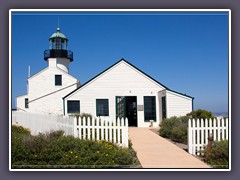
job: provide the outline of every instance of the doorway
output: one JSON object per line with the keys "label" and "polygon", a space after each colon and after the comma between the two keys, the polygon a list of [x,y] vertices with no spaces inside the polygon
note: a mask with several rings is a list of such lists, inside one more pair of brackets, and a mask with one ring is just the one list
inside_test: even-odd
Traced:
{"label": "doorway", "polygon": [[116,99],[116,117],[122,118],[122,117],[126,118],[127,116],[128,120],[128,126],[133,126],[137,127],[137,97],[135,96],[117,96]]}

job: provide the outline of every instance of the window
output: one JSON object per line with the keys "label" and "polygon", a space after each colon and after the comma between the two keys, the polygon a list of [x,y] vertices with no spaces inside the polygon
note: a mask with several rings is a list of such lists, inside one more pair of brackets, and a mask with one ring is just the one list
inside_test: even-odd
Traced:
{"label": "window", "polygon": [[163,96],[162,99],[162,119],[165,119],[166,117],[166,96]]}
{"label": "window", "polygon": [[70,100],[68,101],[67,102],[67,113],[72,114],[70,113],[79,114],[80,112],[80,101],[76,100]]}
{"label": "window", "polygon": [[55,75],[55,85],[57,86],[61,86],[62,84],[62,75]]}
{"label": "window", "polygon": [[60,38],[56,38],[56,49],[61,49],[61,39]]}
{"label": "window", "polygon": [[29,108],[29,105],[28,98],[25,98],[25,108]]}
{"label": "window", "polygon": [[144,99],[144,121],[146,122],[150,122],[148,121],[152,120],[156,122],[156,100],[155,96],[145,96]]}
{"label": "window", "polygon": [[96,99],[96,115],[99,116],[109,116],[109,104],[108,99]]}

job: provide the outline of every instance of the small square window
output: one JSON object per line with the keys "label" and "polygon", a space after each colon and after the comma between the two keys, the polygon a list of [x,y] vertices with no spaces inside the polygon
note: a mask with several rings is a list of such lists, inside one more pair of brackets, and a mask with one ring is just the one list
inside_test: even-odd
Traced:
{"label": "small square window", "polygon": [[55,75],[55,85],[57,86],[61,86],[62,84],[62,75]]}

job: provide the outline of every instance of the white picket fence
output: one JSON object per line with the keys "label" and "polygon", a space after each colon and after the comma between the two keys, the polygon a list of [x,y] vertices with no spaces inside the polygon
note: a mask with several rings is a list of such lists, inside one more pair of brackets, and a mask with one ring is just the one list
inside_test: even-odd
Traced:
{"label": "white picket fence", "polygon": [[65,116],[56,115],[40,114],[26,112],[12,111],[12,124],[20,125],[26,128],[30,129],[32,135],[36,135],[40,133],[45,133],[58,130],[63,130],[65,135],[71,135],[77,137],[81,139],[102,140],[109,141],[117,144],[121,146],[128,147],[128,122],[127,117],[124,121],[124,119],[111,120],[102,118],[87,118],[89,119],[84,118],[80,118]]}
{"label": "white picket fence", "polygon": [[90,139],[103,140],[111,142],[117,144],[121,146],[128,147],[128,121],[127,117],[124,121],[124,118],[115,120],[106,120],[98,118],[94,119],[94,118],[76,118],[75,116],[74,123],[74,136],[79,138],[82,139]]}
{"label": "white picket fence", "polygon": [[214,119],[189,119],[188,124],[188,152],[193,155],[199,155],[202,150],[204,150],[204,147],[206,147],[208,143],[208,139],[211,135],[213,137],[213,141],[228,140],[228,118],[216,118]]}

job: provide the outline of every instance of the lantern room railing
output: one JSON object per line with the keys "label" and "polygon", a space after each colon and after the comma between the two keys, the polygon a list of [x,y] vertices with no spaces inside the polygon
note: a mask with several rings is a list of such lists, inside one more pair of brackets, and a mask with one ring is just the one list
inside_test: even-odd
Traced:
{"label": "lantern room railing", "polygon": [[44,60],[47,60],[49,58],[67,58],[71,60],[69,61],[73,61],[73,52],[69,50],[55,49],[47,49],[49,50],[45,50],[44,53]]}

